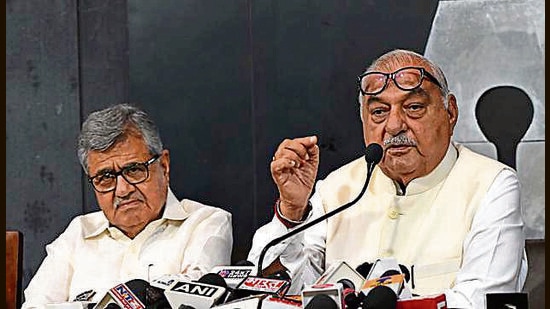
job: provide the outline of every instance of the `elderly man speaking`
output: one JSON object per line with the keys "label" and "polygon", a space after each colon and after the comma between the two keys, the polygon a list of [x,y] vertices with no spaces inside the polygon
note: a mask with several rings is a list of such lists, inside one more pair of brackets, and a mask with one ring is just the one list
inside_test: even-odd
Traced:
{"label": "elderly man speaking", "polygon": [[90,114],[83,124],[78,141],[78,156],[92,186],[101,211],[75,217],[59,237],[46,247],[47,255],[25,291],[25,302],[22,308],[37,308],[48,304],[72,301],[83,295],[95,295],[89,300],[98,302],[108,289],[132,279],[153,279],[160,276],[176,274],[196,280],[216,265],[229,265],[232,243],[231,215],[226,211],[185,199],[179,201],[169,187],[170,158],[168,149],[164,149],[156,126],[146,113],[128,104],[121,104]]}
{"label": "elderly man speaking", "polygon": [[[385,257],[392,257],[409,268],[414,265],[414,285],[412,293],[421,295],[445,293],[449,308],[483,308],[487,292],[512,292],[521,290],[527,273],[518,179],[513,170],[495,160],[485,157],[450,141],[459,114],[456,99],[449,89],[441,69],[420,54],[404,50],[395,50],[380,56],[359,78],[360,113],[365,144],[378,143],[383,147],[383,158],[374,170],[366,193],[355,205],[267,252],[266,260],[271,267],[284,266],[292,273],[294,290],[304,283],[311,284],[332,262],[345,260],[353,267]],[[279,190],[279,199],[274,207],[276,215],[271,222],[260,228],[255,234],[248,260],[257,261],[260,252],[267,242],[295,227],[353,200],[360,192],[367,174],[367,164],[360,158],[338,169],[316,184],[315,193],[311,198],[319,162],[319,149],[316,136],[284,140],[275,152],[271,168],[272,176]]]}

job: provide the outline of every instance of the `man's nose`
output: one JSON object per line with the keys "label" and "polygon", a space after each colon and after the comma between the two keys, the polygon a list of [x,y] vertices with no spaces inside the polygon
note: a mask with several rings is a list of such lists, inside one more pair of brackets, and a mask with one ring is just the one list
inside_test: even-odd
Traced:
{"label": "man's nose", "polygon": [[387,133],[393,136],[395,136],[401,132],[403,132],[407,130],[407,125],[405,119],[406,116],[404,112],[400,109],[392,109],[389,114],[386,123],[386,127],[385,129]]}
{"label": "man's nose", "polygon": [[127,196],[134,191],[135,191],[135,185],[129,183],[122,175],[117,175],[117,180],[115,190],[115,195],[119,197],[125,197]]}

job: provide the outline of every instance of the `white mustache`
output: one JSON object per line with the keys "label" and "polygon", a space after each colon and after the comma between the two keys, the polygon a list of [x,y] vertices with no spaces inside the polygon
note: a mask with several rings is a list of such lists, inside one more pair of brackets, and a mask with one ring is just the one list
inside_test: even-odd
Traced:
{"label": "white mustache", "polygon": [[113,206],[115,210],[119,207],[119,205],[123,202],[134,200],[140,201],[143,202],[144,200],[140,193],[135,193],[131,195],[123,198],[116,196],[113,202]]}
{"label": "white mustache", "polygon": [[384,146],[416,146],[416,141],[412,139],[409,138],[406,134],[402,133],[398,135],[384,140]]}

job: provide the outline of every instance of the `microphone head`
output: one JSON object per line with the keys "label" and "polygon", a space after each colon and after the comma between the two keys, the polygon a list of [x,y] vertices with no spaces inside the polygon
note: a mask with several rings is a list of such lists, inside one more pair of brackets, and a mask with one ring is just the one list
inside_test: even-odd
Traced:
{"label": "microphone head", "polygon": [[356,271],[362,276],[366,279],[371,270],[373,266],[373,263],[365,262],[356,267]]}
{"label": "microphone head", "polygon": [[207,273],[197,280],[197,282],[202,283],[213,285],[225,288],[227,289],[227,285],[224,279],[219,274],[211,273]]}
{"label": "microphone head", "polygon": [[265,277],[268,278],[277,279],[282,280],[291,281],[291,278],[289,274],[286,270],[280,270],[278,271],[273,273]]}
{"label": "microphone head", "polygon": [[219,274],[213,273],[207,273],[197,280],[197,282],[216,286],[226,289],[226,291],[215,303],[214,301],[214,305],[217,305],[223,301],[227,297],[228,291],[228,287],[226,282],[223,277],[222,278]]}
{"label": "microphone head", "polygon": [[401,274],[400,272],[394,269],[388,269],[390,270],[386,270],[380,277],[384,277],[396,275]]}
{"label": "microphone head", "polygon": [[344,293],[345,297],[344,295],[344,300],[345,308],[348,309],[358,309],[361,305],[361,300],[357,294],[356,294],[354,289],[351,289],[347,288],[349,289],[344,289],[343,295]]}
{"label": "microphone head", "polygon": [[377,286],[371,290],[369,292],[365,297],[363,301],[364,307],[371,309],[395,309],[397,306],[397,296],[394,291],[390,288],[381,284],[380,286]]}
{"label": "microphone head", "polygon": [[110,303],[104,308],[107,309],[120,309],[122,308],[118,305],[114,303]]}
{"label": "microphone head", "polygon": [[365,154],[365,159],[368,164],[372,164],[374,165],[379,163],[382,158],[383,154],[383,147],[376,143],[372,143],[367,146]]}
{"label": "microphone head", "polygon": [[241,260],[237,262],[236,261],[235,266],[256,266],[253,263],[247,260]]}
{"label": "microphone head", "polygon": [[133,279],[129,281],[125,283],[125,284],[136,297],[144,304],[146,304],[147,296],[147,288],[149,287],[149,283],[146,281],[142,279]]}
{"label": "microphone head", "polygon": [[346,278],[341,278],[343,279],[338,280],[337,283],[341,283],[343,287],[343,289],[351,289],[355,290],[355,284],[350,280]]}
{"label": "microphone head", "polygon": [[318,294],[313,297],[308,303],[305,307],[305,309],[338,309],[338,306],[335,301],[331,297],[324,294]]}
{"label": "microphone head", "polygon": [[400,269],[402,274],[404,274],[406,282],[409,282],[410,280],[410,273],[406,266],[402,265],[403,264],[399,264]]}

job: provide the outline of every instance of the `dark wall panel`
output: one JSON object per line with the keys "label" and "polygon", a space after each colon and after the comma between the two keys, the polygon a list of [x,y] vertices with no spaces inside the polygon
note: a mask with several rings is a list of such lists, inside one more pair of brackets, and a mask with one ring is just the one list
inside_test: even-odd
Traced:
{"label": "dark wall panel", "polygon": [[45,245],[55,239],[65,228],[74,216],[97,209],[93,193],[83,178],[83,174],[76,155],[76,140],[80,127],[82,115],[114,103],[126,100],[128,89],[127,22],[126,1],[12,1],[6,3],[6,176],[6,228],[21,230],[24,235],[24,266],[23,287],[26,287],[45,255]]}
{"label": "dark wall panel", "polygon": [[20,230],[24,235],[24,245],[23,286],[25,287],[45,255],[44,246],[55,238],[67,225],[71,218],[82,212],[81,173],[78,165],[74,146],[79,124],[80,108],[78,104],[79,78],[78,74],[77,9],[74,1],[7,1],[6,6],[6,153],[6,178],[6,228]]}
{"label": "dark wall panel", "polygon": [[129,1],[130,99],[148,111],[157,122],[166,148],[170,149],[171,159],[170,183],[177,198],[189,198],[230,211],[233,215],[235,259],[244,259],[248,248],[250,231],[256,221],[252,211],[254,204],[253,171],[253,127],[251,123],[250,80],[250,59],[248,35],[248,9],[245,0],[225,1],[163,1],[161,5],[153,1]]}
{"label": "dark wall panel", "polygon": [[[129,84],[128,71],[128,39],[127,0],[79,0],[78,13],[79,65],[80,69],[80,96],[81,118],[83,119],[90,113],[114,104],[127,101]],[[84,192],[84,212],[99,210],[92,188],[85,181]]]}

